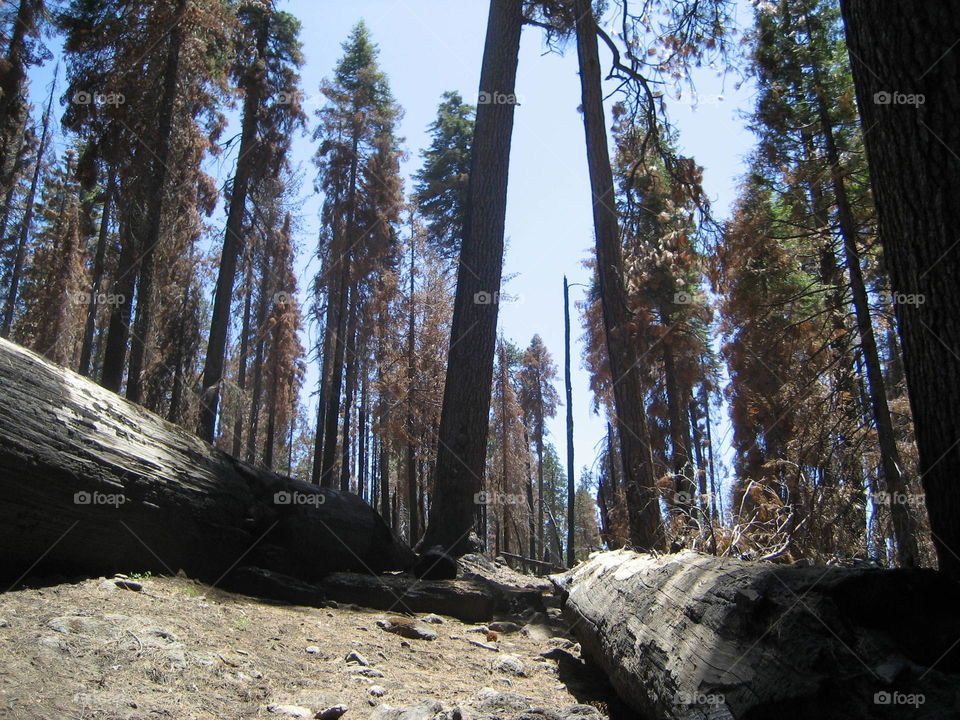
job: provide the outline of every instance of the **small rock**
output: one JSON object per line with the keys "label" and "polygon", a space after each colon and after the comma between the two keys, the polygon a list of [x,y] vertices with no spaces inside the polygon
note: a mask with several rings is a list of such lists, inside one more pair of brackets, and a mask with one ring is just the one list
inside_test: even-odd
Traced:
{"label": "small rock", "polygon": [[419,619],[423,622],[433,624],[442,624],[445,622],[443,618],[435,614],[428,614]]}
{"label": "small rock", "polygon": [[378,620],[376,624],[384,631],[399,635],[405,638],[423,640],[433,640],[437,637],[436,633],[425,625],[406,618],[393,617],[383,620]]}
{"label": "small rock", "polygon": [[270,712],[279,715],[296,718],[310,718],[314,715],[312,710],[301,706],[287,705],[271,704],[266,708]]}
{"label": "small rock", "polygon": [[368,661],[364,656],[355,650],[351,650],[345,657],[345,661],[348,663],[354,663],[358,665],[365,666],[369,666],[370,663]]}
{"label": "small rock", "polygon": [[369,687],[369,692],[372,696],[376,697],[380,697],[384,696],[387,692],[387,690],[381,686],[377,685]]}
{"label": "small rock", "polygon": [[187,667],[187,660],[183,650],[177,649],[172,649],[165,652],[165,658],[172,668],[177,669],[183,669]]}
{"label": "small rock", "polygon": [[319,712],[315,716],[315,720],[337,720],[348,711],[347,706],[340,704],[325,709]]}
{"label": "small rock", "polygon": [[[338,609],[340,606],[338,602],[331,600],[324,602],[321,607],[332,609]],[[339,707],[341,706],[336,706]]]}
{"label": "small rock", "polygon": [[126,579],[115,579],[114,583],[118,588],[140,593],[143,589],[143,585],[138,582]]}
{"label": "small rock", "polygon": [[487,634],[490,628],[486,625],[479,625],[481,626],[472,627],[467,629],[466,632],[479,633]]}
{"label": "small rock", "polygon": [[479,701],[475,706],[480,712],[489,714],[525,711],[530,708],[530,702],[524,697],[516,693],[508,692],[499,692],[491,688],[484,688],[476,695]]}
{"label": "small rock", "polygon": [[494,670],[523,678],[526,674],[523,662],[515,656],[506,654],[498,657],[493,666]]}
{"label": "small rock", "polygon": [[308,654],[317,654],[321,653],[321,649],[317,646],[313,645],[309,646],[307,646],[305,650]]}
{"label": "small rock", "polygon": [[555,647],[541,653],[540,654],[540,659],[553,660],[559,663],[562,662],[569,661],[580,662],[568,649],[557,647]]}
{"label": "small rock", "polygon": [[9,623],[5,618],[1,617],[0,618],[0,627],[9,627]]}
{"label": "small rock", "polygon": [[562,637],[552,637],[547,640],[547,645],[551,647],[561,648],[567,650],[571,649],[574,645],[573,641]]}
{"label": "small rock", "polygon": [[370,716],[370,720],[432,720],[439,713],[443,711],[442,705],[435,701],[422,701],[411,705],[394,708],[387,704],[383,704],[376,708]]}
{"label": "small rock", "polygon": [[594,707],[587,705],[574,705],[557,711],[558,720],[606,720],[604,716]]}
{"label": "small rock", "polygon": [[515,623],[507,621],[496,621],[498,622],[493,622],[488,625],[489,630],[506,634],[518,632],[521,628],[521,626]]}
{"label": "small rock", "polygon": [[362,667],[360,668],[352,667],[347,670],[356,676],[360,676],[368,678],[380,678],[384,677],[384,673],[372,667]]}

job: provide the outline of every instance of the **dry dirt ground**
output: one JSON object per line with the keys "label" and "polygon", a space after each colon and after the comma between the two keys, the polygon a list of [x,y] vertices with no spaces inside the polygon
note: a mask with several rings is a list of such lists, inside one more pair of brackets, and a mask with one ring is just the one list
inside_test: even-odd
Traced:
{"label": "dry dirt ground", "polygon": [[136,578],[141,590],[122,589],[114,579],[101,578],[14,590],[0,596],[0,717],[21,720],[226,720],[236,718],[337,717],[345,705],[344,719],[399,720],[597,720],[621,716],[603,679],[579,659],[579,647],[567,637],[556,612],[512,619],[525,628],[512,632],[493,632],[446,617],[422,624],[437,634],[433,640],[405,638],[386,631],[376,622],[397,614],[348,606],[317,608],[280,604],[211,589],[186,578]]}

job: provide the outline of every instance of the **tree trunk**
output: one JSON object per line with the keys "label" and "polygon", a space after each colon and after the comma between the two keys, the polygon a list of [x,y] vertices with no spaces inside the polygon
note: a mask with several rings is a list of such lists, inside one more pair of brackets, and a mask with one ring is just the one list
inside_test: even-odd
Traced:
{"label": "tree trunk", "polygon": [[[244,309],[241,323],[239,356],[237,360],[238,364],[237,383],[242,408],[242,399],[246,389],[247,359],[249,352],[249,341],[253,291],[253,261],[252,257],[247,260],[247,266],[245,288]],[[234,421],[232,453],[235,457],[241,457],[243,452],[243,438],[244,414],[242,410],[237,411]],[[261,278],[261,288],[266,288],[266,278]]]}
{"label": "tree trunk", "polygon": [[358,326],[358,317],[360,313],[361,300],[359,288],[352,293],[348,320],[345,351],[346,369],[346,381],[342,414],[342,435],[340,473],[340,489],[344,491],[350,491],[350,481],[351,465],[350,456],[353,400],[355,389],[359,359],[356,353]]}
{"label": "tree trunk", "polygon": [[118,230],[120,241],[120,253],[116,270],[111,287],[111,294],[114,300],[111,309],[103,355],[103,365],[101,373],[101,386],[118,394],[122,384],[133,303],[136,281],[137,238],[132,229],[133,220],[128,213],[120,219]]}
{"label": "tree trunk", "polygon": [[[960,60],[953,47],[960,34],[960,16],[951,3],[930,3],[919,0],[880,2],[873,0],[845,0],[841,2],[884,252],[894,292],[924,300],[923,304],[896,304],[904,360],[931,531],[941,570],[960,580],[960,488],[955,480],[960,472],[960,426],[954,410],[960,403],[960,385],[953,381],[960,376],[960,330],[956,310],[960,305],[960,259],[956,245],[956,230],[960,223],[960,206],[953,195],[960,182],[960,127],[955,120],[960,110],[960,96],[950,90],[960,72]],[[902,104],[904,97],[924,98],[923,104]]]}
{"label": "tree trunk", "polygon": [[420,536],[417,508],[419,503],[419,496],[415,468],[414,419],[414,397],[416,337],[415,306],[415,234],[411,234],[410,243],[409,298],[407,352],[407,372],[406,465],[409,504],[411,509],[409,540],[411,545],[415,545]]}
{"label": "tree trunk", "polygon": [[[563,612],[581,643],[583,654],[603,667],[618,693],[644,720],[684,720],[707,717],[758,720],[778,718],[849,720],[915,717],[930,720],[953,717],[960,664],[960,625],[955,610],[960,599],[960,588],[943,575],[930,570],[889,570],[783,566],[717,558],[688,551],[661,557],[624,550],[599,554],[575,569],[552,578],[563,598]],[[921,693],[918,703],[908,705],[895,698]]]}
{"label": "tree trunk", "polygon": [[214,448],[176,426],[17,345],[0,340],[0,490],[0,510],[6,520],[0,531],[4,555],[0,575],[18,582],[29,573],[102,574],[135,569],[174,574],[180,569],[206,582],[217,583],[239,564],[254,565],[304,579],[313,579],[335,570],[377,571],[409,567],[414,557],[371,508],[353,495],[325,490],[251,467]]}
{"label": "tree trunk", "polygon": [[514,94],[523,16],[522,0],[491,0],[479,88],[481,101],[477,109],[468,189],[447,369],[439,432],[435,482],[429,519],[422,547],[441,546],[455,556],[470,551],[469,534],[474,526],[476,514],[475,495],[480,490],[485,467],[491,384],[503,255],[504,232],[510,152],[515,106]]}
{"label": "tree trunk", "polygon": [[161,239],[163,203],[166,189],[171,153],[173,126],[180,73],[180,60],[183,37],[181,22],[187,6],[187,0],[178,0],[174,23],[170,31],[168,53],[164,70],[162,95],[159,109],[156,149],[150,153],[155,159],[147,185],[148,189],[147,196],[148,209],[138,263],[138,282],[136,314],[130,338],[131,343],[127,382],[126,395],[130,401],[140,403],[143,391],[142,374],[147,362],[147,350],[153,323],[153,281],[155,250]]}
{"label": "tree trunk", "polygon": [[116,172],[110,168],[108,182],[105,191],[100,224],[92,271],[92,280],[83,337],[78,372],[88,377],[93,353],[96,322],[98,311],[98,299],[102,285],[107,241],[109,236],[109,223],[116,186]]}
{"label": "tree trunk", "polygon": [[[258,441],[260,408],[263,380],[263,370],[265,350],[265,337],[264,330],[267,318],[268,300],[273,283],[269,281],[262,286],[258,302],[256,317],[256,331],[257,341],[254,362],[254,373],[251,397],[249,426],[246,457],[249,463],[255,461]],[[268,259],[263,277],[270,278],[272,263]]]}
{"label": "tree trunk", "polygon": [[11,331],[19,290],[19,285],[25,261],[29,236],[31,228],[37,189],[42,169],[47,137],[49,131],[50,119],[56,81],[56,72],[51,86],[46,108],[43,118],[41,133],[34,169],[22,219],[15,252],[10,284],[7,295],[2,322],[0,326],[0,338],[8,338]]}
{"label": "tree trunk", "polygon": [[[341,285],[341,292],[337,300],[336,324],[333,339],[330,345],[333,355],[330,365],[330,373],[325,402],[325,414],[323,428],[318,428],[318,432],[322,432],[324,436],[319,479],[319,484],[325,487],[332,487],[334,480],[334,468],[336,461],[337,436],[340,412],[343,371],[346,349],[345,337],[348,312],[352,296],[357,290],[347,284],[348,273],[344,270]],[[348,266],[349,260],[343,259],[344,267]]]}
{"label": "tree trunk", "polygon": [[564,327],[565,349],[565,367],[564,371],[565,385],[566,412],[567,459],[567,567],[573,567],[575,560],[575,502],[574,443],[574,427],[572,403],[571,360],[571,339],[569,301],[569,288],[566,276],[564,276],[563,286],[564,290]]}
{"label": "tree trunk", "polygon": [[577,42],[588,165],[592,192],[598,278],[609,364],[613,382],[614,404],[624,470],[631,540],[634,547],[640,550],[660,550],[665,543],[652,465],[643,399],[644,395],[637,354],[630,341],[628,328],[629,314],[623,278],[623,264],[614,189],[605,122],[596,26],[591,0],[575,0]]}
{"label": "tree trunk", "polygon": [[919,560],[915,526],[906,497],[908,485],[902,471],[903,465],[897,445],[889,409],[885,384],[869,307],[869,302],[861,264],[856,224],[848,198],[833,128],[825,98],[821,92],[817,99],[825,147],[837,209],[837,217],[843,244],[851,291],[867,379],[867,387],[877,433],[881,464],[885,485],[891,499],[890,508],[899,566],[904,567],[915,567]]}
{"label": "tree trunk", "polygon": [[19,152],[13,150],[13,143],[19,143],[19,134],[15,129],[27,120],[27,112],[22,99],[24,82],[26,78],[27,48],[27,33],[35,27],[35,0],[20,0],[17,12],[13,19],[5,61],[0,67],[0,189],[5,190],[12,186],[14,179],[13,175],[7,173],[15,165],[9,160]]}
{"label": "tree trunk", "polygon": [[[262,77],[251,77],[246,84],[240,142],[235,173],[231,187],[229,207],[213,304],[211,324],[202,382],[199,427],[200,438],[211,441],[214,437],[224,365],[230,315],[237,264],[243,245],[243,224],[249,185],[256,157],[251,151],[256,143],[261,101]],[[260,26],[257,31],[256,59],[251,75],[264,72],[256,66],[264,62],[270,31],[271,18],[269,10],[264,10]]]}

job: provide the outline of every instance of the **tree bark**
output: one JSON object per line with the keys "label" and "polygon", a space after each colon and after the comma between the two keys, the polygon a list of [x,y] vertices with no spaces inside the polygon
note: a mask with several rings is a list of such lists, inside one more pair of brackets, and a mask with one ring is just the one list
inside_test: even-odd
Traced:
{"label": "tree bark", "polygon": [[0,529],[0,544],[5,549],[0,574],[6,579],[22,579],[27,573],[102,574],[135,569],[174,574],[180,569],[206,582],[219,582],[237,565],[253,565],[307,580],[338,570],[375,571],[409,568],[415,558],[368,505],[352,494],[326,490],[260,470],[227,455],[159,417],[13,343],[0,341],[0,484],[0,511],[6,520]]}
{"label": "tree bark", "polygon": [[[960,107],[960,95],[953,91],[960,64],[955,43],[960,34],[960,16],[952,3],[930,3],[919,0],[841,0],[885,260],[890,273],[893,292],[924,299],[923,304],[895,304],[927,506],[940,568],[955,579],[960,579],[960,430],[955,410],[960,403],[960,324],[956,311],[960,304],[960,250],[956,246],[956,231],[960,224],[960,209],[954,190],[960,183],[960,126],[956,121]],[[905,104],[899,100],[912,94],[918,104]]]}
{"label": "tree bark", "polygon": [[[931,720],[953,716],[960,663],[960,621],[954,611],[960,599],[960,587],[941,574],[930,570],[884,570],[853,568],[793,567],[718,558],[689,551],[659,557],[622,550],[594,555],[588,562],[552,579],[563,597],[563,612],[581,643],[583,654],[600,665],[623,700],[644,720],[687,720],[693,718],[734,718],[745,720],[777,718],[855,720],[914,717]],[[915,706],[900,702],[884,703],[882,693],[901,697],[920,692],[922,700]]]}
{"label": "tree bark", "polygon": [[664,534],[655,486],[643,400],[644,395],[637,354],[629,339],[629,312],[623,278],[623,262],[614,189],[605,122],[596,26],[591,0],[575,0],[577,46],[580,71],[583,116],[591,188],[596,245],[597,272],[609,364],[612,378],[616,420],[624,469],[631,541],[634,547],[641,550],[658,550],[664,546]]}
{"label": "tree bark", "polygon": [[480,82],[480,102],[477,109],[471,163],[446,378],[440,422],[434,492],[423,547],[439,545],[455,556],[470,551],[469,533],[475,526],[476,509],[474,495],[480,490],[485,467],[490,398],[503,253],[509,162],[515,103],[514,95],[523,15],[522,0],[491,0]]}

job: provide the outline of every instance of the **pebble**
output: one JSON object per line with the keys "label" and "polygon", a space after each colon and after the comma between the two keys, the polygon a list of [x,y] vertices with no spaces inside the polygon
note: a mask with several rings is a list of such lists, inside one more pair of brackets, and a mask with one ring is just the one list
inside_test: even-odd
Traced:
{"label": "pebble", "polygon": [[300,706],[272,704],[267,707],[268,711],[274,714],[296,718],[312,718],[314,715],[313,711],[308,708]]}
{"label": "pebble", "polygon": [[316,720],[337,720],[348,711],[347,705],[334,705],[319,712],[315,715]]}
{"label": "pebble", "polygon": [[309,654],[318,654],[322,651],[321,650],[318,646],[312,645],[306,647],[305,651]]}
{"label": "pebble", "polygon": [[515,656],[504,654],[495,661],[493,666],[494,670],[520,677],[526,676],[524,665],[522,661]]}
{"label": "pebble", "polygon": [[376,624],[384,631],[399,635],[404,638],[422,640],[433,640],[437,637],[436,633],[425,625],[405,618],[395,618],[397,617],[384,620],[378,620]]}
{"label": "pebble", "polygon": [[507,621],[499,621],[495,622],[489,623],[488,628],[492,631],[506,634],[518,632],[521,628],[521,626],[515,623]]}
{"label": "pebble", "polygon": [[354,663],[358,665],[365,666],[369,666],[370,663],[368,661],[364,656],[355,650],[351,650],[345,657],[345,661],[348,663]]}
{"label": "pebble", "polygon": [[377,685],[369,687],[369,693],[375,697],[380,697],[384,696],[387,692],[387,690],[381,686]]}
{"label": "pebble", "polygon": [[442,624],[445,622],[443,618],[438,615],[434,614],[428,614],[419,619],[423,622],[433,624]]}

